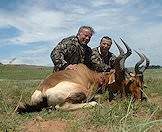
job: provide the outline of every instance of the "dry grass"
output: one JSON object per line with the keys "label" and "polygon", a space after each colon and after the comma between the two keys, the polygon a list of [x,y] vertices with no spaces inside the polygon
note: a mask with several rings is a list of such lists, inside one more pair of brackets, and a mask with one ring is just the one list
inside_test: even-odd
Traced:
{"label": "dry grass", "polygon": [[156,132],[162,130],[162,97],[161,99],[162,91],[162,69],[156,70],[147,70],[145,74],[145,84],[149,87],[144,90],[150,100],[147,102],[138,102],[132,103],[132,99],[130,97],[129,99],[117,100],[110,103],[102,100],[102,107],[99,106],[91,109],[84,109],[76,111],[71,112],[55,111],[49,112],[45,110],[39,112],[31,113],[20,115],[14,112],[19,101],[28,102],[32,93],[37,87],[40,81],[47,75],[52,72],[52,69],[46,68],[42,69],[26,68],[14,67],[14,72],[12,67],[6,67],[0,66],[0,115],[0,131],[29,131],[33,129],[35,131],[46,131],[49,127],[50,130],[74,132],[78,131],[87,132],[93,132],[108,131],[117,132],[121,131],[141,132],[145,131]]}

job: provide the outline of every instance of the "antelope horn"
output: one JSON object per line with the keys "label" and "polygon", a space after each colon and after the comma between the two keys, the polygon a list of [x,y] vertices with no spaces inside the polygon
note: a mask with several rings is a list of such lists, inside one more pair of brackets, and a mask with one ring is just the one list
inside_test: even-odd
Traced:
{"label": "antelope horn", "polygon": [[140,70],[142,72],[144,72],[148,67],[150,63],[150,60],[144,55],[146,54],[142,54],[144,57],[146,61],[146,65],[141,67]]}
{"label": "antelope horn", "polygon": [[139,66],[143,63],[145,59],[144,56],[135,50],[134,50],[139,56],[140,57],[140,61],[137,62],[135,66],[135,72],[136,74],[141,73],[140,68],[139,70]]}
{"label": "antelope horn", "polygon": [[129,73],[130,72],[127,68],[123,69],[125,70],[125,77],[128,79],[131,77]]}
{"label": "antelope horn", "polygon": [[124,54],[124,50],[117,44],[115,40],[114,41],[114,42],[118,48],[118,49],[120,53],[119,57],[120,56],[123,56]]}
{"label": "antelope horn", "polygon": [[127,57],[125,58],[129,57],[132,53],[132,51],[130,47],[124,42],[122,38],[119,39],[123,42],[123,43],[125,46],[127,50],[127,52],[125,56]]}
{"label": "antelope horn", "polygon": [[115,60],[113,66],[114,64],[114,68],[120,70],[118,69],[122,69],[121,68],[120,62],[124,55],[124,50],[117,44],[115,40],[113,40],[117,47],[120,53],[119,56],[117,56]]}
{"label": "antelope horn", "polygon": [[125,61],[132,53],[132,51],[130,47],[124,42],[122,38],[120,38],[120,39],[125,46],[127,50],[127,51],[124,55],[124,56],[121,60],[120,65],[121,63],[121,68],[124,69],[125,68],[124,65]]}

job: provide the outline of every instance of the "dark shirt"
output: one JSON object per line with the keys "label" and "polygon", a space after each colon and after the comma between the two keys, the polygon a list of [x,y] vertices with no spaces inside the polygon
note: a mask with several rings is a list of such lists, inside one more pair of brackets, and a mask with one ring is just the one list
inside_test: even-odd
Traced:
{"label": "dark shirt", "polygon": [[87,65],[89,68],[90,64],[88,64],[92,61],[90,59],[92,52],[92,51],[90,47],[86,45],[79,44],[78,39],[76,36],[71,36],[67,38],[65,38],[60,42],[58,44],[52,51],[50,56],[54,64],[54,71],[57,71],[65,69],[68,65],[73,64],[83,63]]}
{"label": "dark shirt", "polygon": [[116,57],[114,54],[109,51],[108,50],[107,55],[103,56],[101,54],[99,50],[101,49],[98,47],[92,49],[92,54],[91,59],[94,66],[94,70],[101,72],[107,71],[111,71],[109,70],[113,69],[113,64]]}

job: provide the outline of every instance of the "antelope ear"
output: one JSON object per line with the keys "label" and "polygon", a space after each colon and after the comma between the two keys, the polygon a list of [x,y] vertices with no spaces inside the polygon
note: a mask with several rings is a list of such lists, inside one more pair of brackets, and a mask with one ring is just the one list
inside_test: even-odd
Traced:
{"label": "antelope ear", "polygon": [[115,82],[115,70],[111,71],[110,74],[108,84],[111,84]]}

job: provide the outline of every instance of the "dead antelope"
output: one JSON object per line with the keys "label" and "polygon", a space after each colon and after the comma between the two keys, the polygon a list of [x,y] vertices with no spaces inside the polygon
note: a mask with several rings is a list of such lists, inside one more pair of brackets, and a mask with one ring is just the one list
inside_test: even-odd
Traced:
{"label": "dead antelope", "polygon": [[[118,48],[119,49],[121,58],[119,56],[119,58],[115,60],[114,66],[116,70],[115,75],[115,82],[109,85],[109,100],[110,102],[113,98],[113,94],[111,93],[115,92],[115,91],[120,93],[122,98],[123,93],[125,93],[127,97],[129,93],[133,96],[134,100],[139,99],[143,100],[144,99],[142,92],[144,85],[143,74],[145,70],[149,66],[150,62],[148,58],[143,54],[143,55],[137,52],[136,52],[140,57],[141,58],[139,62],[136,63],[135,68],[135,72],[134,74],[132,73],[129,74],[127,68],[125,68],[124,63],[125,65],[125,61],[132,53],[131,49],[128,46],[121,38],[121,40],[124,44],[127,50],[127,51],[125,54],[122,48],[114,41]],[[140,66],[144,61],[146,61],[146,65]],[[119,60],[120,62],[120,63],[118,62]]]}
{"label": "dead antelope", "polygon": [[128,45],[120,38],[120,39],[125,46],[127,50],[127,51],[125,54],[124,51],[116,42],[117,41],[114,41],[119,50],[120,54],[117,58],[117,60],[116,58],[114,63],[115,73],[115,82],[111,84],[108,86],[109,90],[109,101],[112,101],[113,97],[114,99],[113,93],[119,93],[122,99],[123,95],[124,91],[125,92],[124,86],[125,76],[125,70],[124,65],[125,61],[132,53],[132,51]]}
{"label": "dead antelope", "polygon": [[69,69],[56,72],[49,76],[39,85],[38,90],[35,91],[31,97],[31,99],[30,104],[19,105],[17,112],[21,113],[24,112],[29,112],[40,111],[45,107],[52,107],[57,109],[70,110],[74,110],[80,108],[93,106],[97,105],[97,102],[88,102],[91,97],[95,92],[98,87],[102,85],[109,84],[113,83],[115,81],[114,78],[114,71],[104,73],[98,73],[89,69],[88,67],[83,64],[77,64],[75,69],[73,70]]}
{"label": "dead antelope", "polygon": [[[144,82],[143,75],[144,72],[148,67],[150,63],[149,59],[143,54],[141,54],[136,51],[135,51],[139,56],[140,57],[140,61],[137,62],[134,69],[134,73],[130,72],[132,73],[128,73],[128,71],[124,71],[126,72],[127,79],[125,81],[125,88],[127,96],[129,92],[130,94],[131,92],[132,97],[133,95],[134,100],[141,99],[141,100],[146,99],[143,96],[142,91],[144,86]],[[140,66],[145,60],[146,64],[141,66],[140,68]]]}

